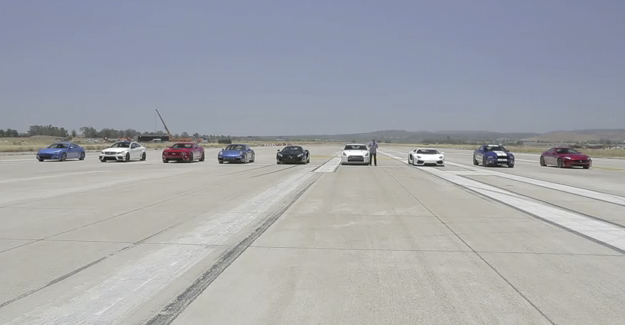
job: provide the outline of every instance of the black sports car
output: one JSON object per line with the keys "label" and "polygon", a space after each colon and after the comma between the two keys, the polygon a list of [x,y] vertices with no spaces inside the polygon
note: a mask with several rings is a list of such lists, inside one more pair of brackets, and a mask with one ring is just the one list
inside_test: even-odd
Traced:
{"label": "black sports car", "polygon": [[277,152],[276,158],[277,164],[290,163],[301,163],[306,164],[310,162],[310,155],[309,151],[300,146],[288,146]]}

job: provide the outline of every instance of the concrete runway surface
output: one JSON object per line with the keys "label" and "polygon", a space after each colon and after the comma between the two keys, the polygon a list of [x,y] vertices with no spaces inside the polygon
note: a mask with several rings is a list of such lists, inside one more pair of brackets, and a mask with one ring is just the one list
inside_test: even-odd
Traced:
{"label": "concrete runway surface", "polygon": [[217,149],[206,149],[207,162],[161,164],[159,151],[149,151],[147,162],[100,163],[92,152],[85,161],[37,162],[33,156],[0,156],[0,324],[415,324],[623,324],[625,293],[625,160],[595,159],[592,170],[540,167],[537,155],[518,154],[516,168],[487,168],[472,165],[470,151],[446,150],[446,167],[415,167],[407,165],[408,147],[381,145],[377,166],[338,166],[339,147],[310,146],[312,160],[310,165],[275,165],[276,147],[255,148],[258,162],[247,164],[217,164]]}

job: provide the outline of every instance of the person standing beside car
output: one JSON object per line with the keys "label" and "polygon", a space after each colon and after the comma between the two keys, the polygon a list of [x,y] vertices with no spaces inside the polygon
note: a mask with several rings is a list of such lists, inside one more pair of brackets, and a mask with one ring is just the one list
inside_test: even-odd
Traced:
{"label": "person standing beside car", "polygon": [[371,166],[373,162],[376,167],[377,165],[377,151],[378,145],[374,138],[368,145],[369,149],[370,156],[369,165]]}

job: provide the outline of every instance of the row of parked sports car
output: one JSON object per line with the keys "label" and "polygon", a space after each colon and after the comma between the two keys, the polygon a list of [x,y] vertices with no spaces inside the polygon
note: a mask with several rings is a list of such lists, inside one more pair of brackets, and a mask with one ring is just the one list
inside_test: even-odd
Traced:
{"label": "row of parked sports car", "polygon": [[[540,166],[556,166],[560,168],[581,167],[588,170],[592,165],[592,161],[591,157],[580,152],[573,148],[567,147],[553,147],[543,152],[539,159]],[[473,164],[487,166],[507,166],[511,168],[515,166],[515,155],[502,145],[483,145],[474,151],[473,156]]]}
{"label": "row of parked sports car", "polygon": [[[592,158],[570,147],[554,147],[542,153],[539,162],[541,166],[555,165],[561,168],[578,166],[588,170],[592,165]],[[138,142],[126,141],[120,141],[101,151],[98,159],[103,163],[110,160],[126,162],[133,160],[145,161],[147,157],[147,149]],[[515,166],[515,155],[502,145],[484,145],[473,151],[473,164],[485,166],[506,166],[511,168]],[[182,142],[174,144],[162,151],[162,160],[165,164],[171,161],[185,162],[202,161],[206,160],[204,148],[200,144],[189,142]],[[72,142],[59,142],[39,150],[36,157],[39,161],[76,159],[84,160],[86,156],[84,148]],[[217,159],[220,164],[227,162],[250,163],[256,160],[255,151],[247,144],[232,144],[218,152]],[[445,154],[435,149],[429,148],[419,148],[410,152],[408,158],[408,164],[421,166],[428,165],[445,166]],[[365,144],[347,144],[341,154],[341,164],[369,164],[371,157],[370,149]],[[310,163],[310,151],[300,146],[287,146],[277,152],[276,157],[276,164],[291,163]]]}
{"label": "row of parked sports car", "polygon": [[[126,162],[134,160],[144,161],[147,157],[147,148],[138,142],[126,141],[121,141],[112,144],[109,148],[102,150],[99,155],[100,162],[115,161]],[[162,155],[163,164],[171,161],[184,162],[204,161],[206,159],[204,147],[196,143],[190,142],[179,142],[163,150]],[[58,142],[40,150],[35,157],[41,162],[48,160],[57,160],[64,161],[68,159],[75,159],[84,160],[86,156],[86,152],[84,148],[77,144],[70,142]],[[254,151],[249,145],[243,144],[231,144],[219,152],[217,159],[220,164],[227,162],[249,163],[256,161],[256,156]],[[302,163],[306,164],[310,162],[310,152],[300,146],[288,146],[277,152],[276,161],[278,164],[287,163]]]}

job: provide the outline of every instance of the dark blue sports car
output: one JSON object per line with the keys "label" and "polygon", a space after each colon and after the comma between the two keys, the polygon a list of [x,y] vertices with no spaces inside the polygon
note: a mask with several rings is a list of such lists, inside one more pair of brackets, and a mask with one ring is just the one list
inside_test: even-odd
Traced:
{"label": "dark blue sports car", "polygon": [[229,144],[225,149],[221,150],[218,154],[218,161],[221,165],[224,162],[237,162],[246,163],[255,161],[255,153],[248,145],[242,144]]}
{"label": "dark blue sports car", "polygon": [[481,163],[484,167],[491,166],[497,166],[502,165],[507,166],[511,168],[514,167],[515,162],[515,158],[513,154],[502,145],[483,145],[474,151],[473,158],[473,164],[478,165]]}
{"label": "dark blue sports car", "polygon": [[80,146],[76,144],[69,142],[59,142],[51,145],[46,148],[40,149],[36,157],[41,163],[45,160],[55,160],[64,161],[68,159],[74,159],[85,160],[85,150]]}

